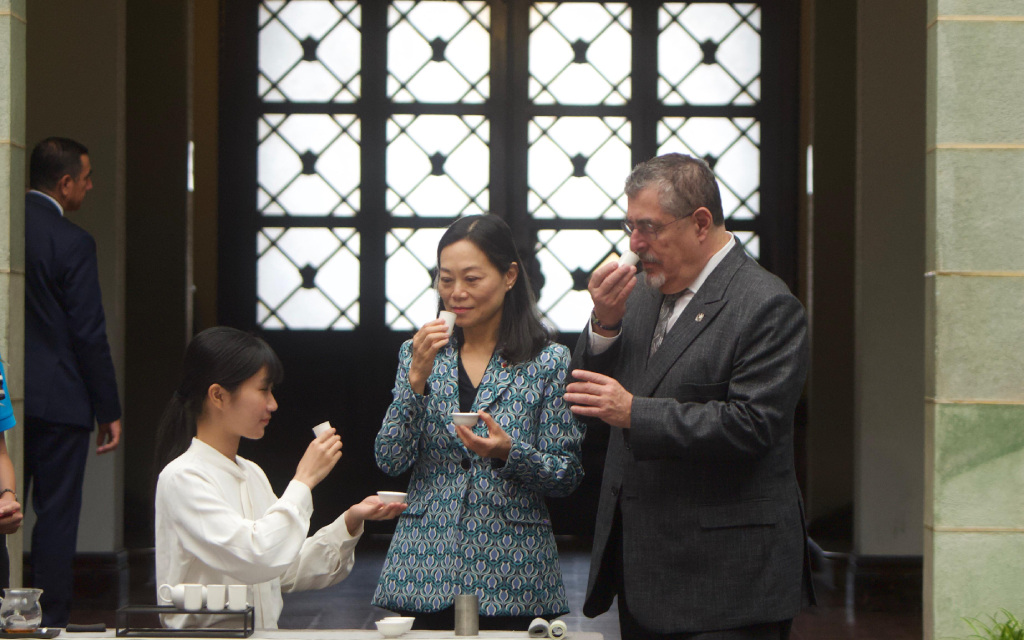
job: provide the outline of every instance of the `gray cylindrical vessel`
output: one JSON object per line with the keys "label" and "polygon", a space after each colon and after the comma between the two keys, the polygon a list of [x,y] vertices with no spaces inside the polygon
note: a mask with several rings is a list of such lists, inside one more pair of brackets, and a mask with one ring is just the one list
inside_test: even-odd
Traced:
{"label": "gray cylindrical vessel", "polygon": [[455,595],[455,617],[454,634],[457,636],[477,636],[479,631],[479,603],[477,594]]}

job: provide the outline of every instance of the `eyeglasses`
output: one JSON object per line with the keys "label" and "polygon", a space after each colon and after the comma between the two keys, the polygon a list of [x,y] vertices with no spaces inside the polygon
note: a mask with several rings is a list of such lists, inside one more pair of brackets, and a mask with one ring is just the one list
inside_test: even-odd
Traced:
{"label": "eyeglasses", "polygon": [[627,236],[631,236],[635,233],[644,237],[652,239],[657,239],[658,235],[666,228],[683,220],[693,215],[696,210],[688,214],[670,222],[661,224],[653,222],[649,220],[639,220],[634,223],[628,220],[623,220],[621,225]]}

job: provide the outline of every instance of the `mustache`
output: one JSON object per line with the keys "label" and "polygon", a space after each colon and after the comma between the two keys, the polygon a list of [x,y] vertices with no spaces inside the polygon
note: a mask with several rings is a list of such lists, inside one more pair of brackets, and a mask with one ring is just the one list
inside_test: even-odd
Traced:
{"label": "mustache", "polygon": [[656,258],[653,253],[643,253],[639,254],[640,260],[643,262],[654,264],[660,264],[661,261]]}

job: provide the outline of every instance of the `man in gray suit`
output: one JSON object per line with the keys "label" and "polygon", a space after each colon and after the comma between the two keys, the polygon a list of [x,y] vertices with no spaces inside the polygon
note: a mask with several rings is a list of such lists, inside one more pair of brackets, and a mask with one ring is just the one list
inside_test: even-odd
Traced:
{"label": "man in gray suit", "polygon": [[575,379],[564,396],[578,416],[602,420],[612,427],[600,498],[584,614],[592,617],[607,611],[617,595],[622,638],[681,638],[706,640],[788,638],[792,619],[801,607],[802,585],[809,585],[802,504],[795,476],[793,444],[793,415],[806,377],[808,354],[807,325],[803,307],[782,282],[757,264],[725,228],[718,184],[706,162],[672,153],[638,165],[626,181],[628,208],[624,227],[645,274],[637,279],[635,267],[606,264],[595,270],[588,286],[594,305],[590,326],[582,333],[573,361]]}

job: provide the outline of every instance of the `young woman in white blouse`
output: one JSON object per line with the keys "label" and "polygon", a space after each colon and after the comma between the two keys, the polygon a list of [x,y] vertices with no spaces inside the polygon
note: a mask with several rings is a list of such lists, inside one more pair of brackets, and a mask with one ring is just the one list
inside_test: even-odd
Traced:
{"label": "young woman in white blouse", "polygon": [[[351,507],[335,521],[307,538],[312,510],[311,489],[327,476],[341,457],[342,442],[331,428],[310,443],[283,495],[277,498],[260,466],[237,455],[240,438],[260,439],[277,406],[272,386],[281,379],[282,365],[270,346],[257,337],[226,327],[214,327],[198,334],[186,349],[183,380],[166,408],[157,433],[158,468],[162,467],[156,487],[156,585],[186,583],[252,585],[256,628],[276,628],[283,602],[280,593],[327,587],[346,578],[354,562],[354,548],[363,530],[363,521],[395,518],[405,507],[404,503],[384,505],[372,495]],[[207,627],[230,623],[224,616],[202,614],[164,615],[166,627]]]}

